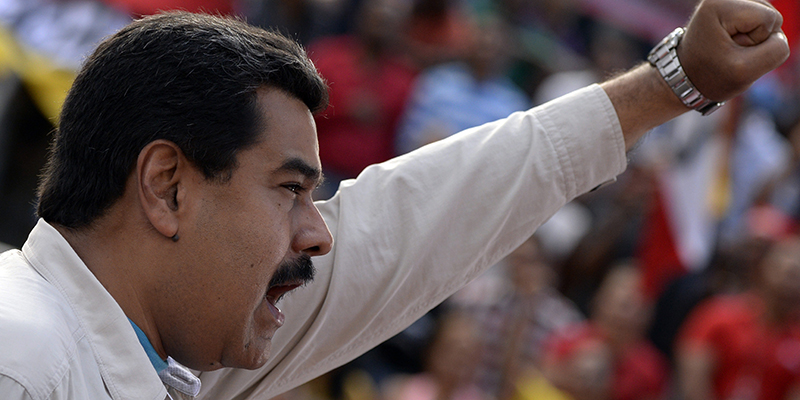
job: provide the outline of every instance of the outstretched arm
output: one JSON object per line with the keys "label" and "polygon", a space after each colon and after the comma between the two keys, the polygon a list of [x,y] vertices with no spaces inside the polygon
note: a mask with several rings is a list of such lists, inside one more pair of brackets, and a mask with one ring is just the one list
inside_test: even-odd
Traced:
{"label": "outstretched arm", "polygon": [[[642,66],[602,85],[589,87],[531,110],[512,114],[509,118],[473,128],[387,162],[366,168],[355,180],[344,181],[334,198],[317,204],[336,239],[333,251],[314,260],[318,273],[314,283],[292,293],[282,304],[287,320],[272,339],[271,359],[261,370],[251,371],[225,369],[201,374],[203,388],[199,398],[270,398],[345,363],[401,330],[514,249],[568,201],[621,173],[626,166],[625,151],[646,131],[687,110],[653,67]],[[706,0],[697,10],[679,50],[688,74],[702,93],[715,100],[728,100],[788,56],[785,40],[775,33],[760,41],[758,31],[779,32],[779,17],[768,5],[752,0]],[[742,33],[757,44],[746,46]]]}
{"label": "outstretched arm", "polygon": [[[696,9],[687,27],[686,32],[677,49],[678,57],[688,78],[703,95],[715,101],[726,101],[745,91],[755,80],[783,63],[790,55],[787,41],[781,30],[782,17],[768,2],[759,0],[704,0]],[[648,64],[644,64],[624,74],[601,85],[611,100],[618,115],[628,150],[639,140],[645,132],[689,110],[672,91],[656,69]]]}

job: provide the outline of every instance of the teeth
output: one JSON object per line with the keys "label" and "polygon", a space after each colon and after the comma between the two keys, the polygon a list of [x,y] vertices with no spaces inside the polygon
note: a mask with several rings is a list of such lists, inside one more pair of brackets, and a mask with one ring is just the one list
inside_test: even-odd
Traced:
{"label": "teeth", "polygon": [[285,318],[284,314],[281,311],[276,305],[275,307],[275,303],[268,298],[267,300],[269,309],[276,321],[278,326],[279,327],[283,325]]}

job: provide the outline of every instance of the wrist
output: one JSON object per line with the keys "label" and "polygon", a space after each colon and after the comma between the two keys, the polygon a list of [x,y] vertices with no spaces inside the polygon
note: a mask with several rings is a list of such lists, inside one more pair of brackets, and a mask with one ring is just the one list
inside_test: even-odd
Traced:
{"label": "wrist", "polygon": [[675,95],[654,66],[647,63],[643,63],[628,72],[601,84],[615,108],[628,150],[647,131],[690,110]]}
{"label": "wrist", "polygon": [[685,32],[684,28],[677,28],[654,47],[648,55],[648,61],[659,73],[669,88],[686,107],[697,111],[704,115],[709,115],[725,103],[714,101],[704,96],[689,79],[680,61],[677,50]]}

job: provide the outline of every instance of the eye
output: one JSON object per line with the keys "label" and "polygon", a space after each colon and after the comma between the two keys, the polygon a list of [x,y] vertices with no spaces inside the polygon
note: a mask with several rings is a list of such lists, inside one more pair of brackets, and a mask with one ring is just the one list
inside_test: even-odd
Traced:
{"label": "eye", "polygon": [[285,188],[291,192],[296,195],[298,195],[304,192],[305,188],[301,185],[296,183],[291,183],[282,185]]}

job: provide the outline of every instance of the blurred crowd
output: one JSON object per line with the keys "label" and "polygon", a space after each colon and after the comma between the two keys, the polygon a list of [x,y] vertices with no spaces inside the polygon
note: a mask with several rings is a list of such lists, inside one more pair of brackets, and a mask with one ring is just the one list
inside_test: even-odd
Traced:
{"label": "blurred crowd", "polygon": [[[306,400],[515,400],[800,399],[800,61],[800,1],[773,0],[786,18],[784,29],[796,54],[785,64],[708,118],[692,112],[654,130],[630,154],[630,167],[616,182],[569,203],[505,260],[391,340],[350,363],[281,397]],[[37,179],[62,100],[81,62],[97,42],[138,16],[174,9],[237,15],[256,25],[277,29],[303,43],[330,87],[330,106],[316,116],[326,184],[315,194],[319,200],[333,195],[340,181],[357,176],[363,168],[597,82],[641,62],[654,43],[688,19],[695,0],[0,0],[0,243],[0,249],[21,245],[35,221],[33,204]]]}

